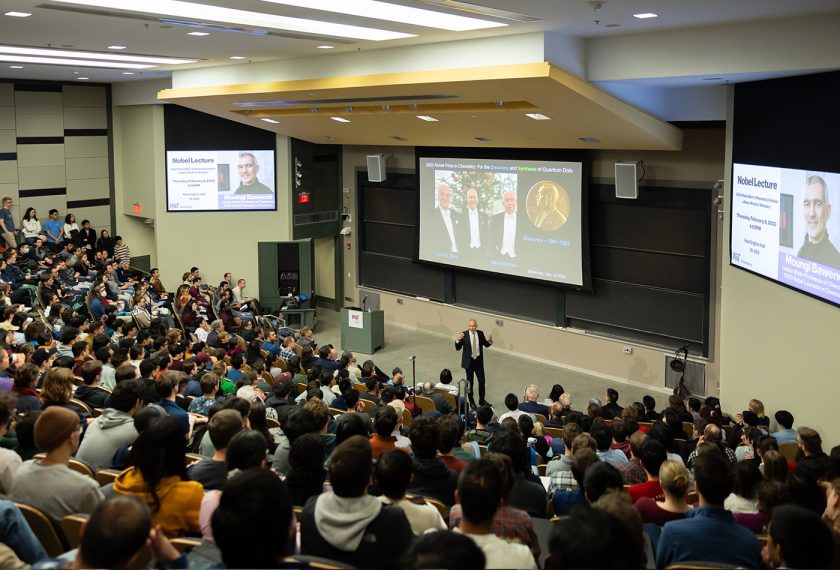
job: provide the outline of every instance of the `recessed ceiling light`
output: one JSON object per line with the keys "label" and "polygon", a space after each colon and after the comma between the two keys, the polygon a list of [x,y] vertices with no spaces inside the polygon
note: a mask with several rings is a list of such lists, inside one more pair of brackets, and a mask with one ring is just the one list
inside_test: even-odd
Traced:
{"label": "recessed ceiling light", "polygon": [[550,117],[540,113],[525,113],[526,116],[535,120],[550,120]]}
{"label": "recessed ceiling light", "polygon": [[[328,22],[311,19],[287,17],[274,14],[236,9],[178,0],[146,0],[142,3],[119,0],[54,0],[59,3],[105,8],[123,12],[139,13],[193,20],[200,13],[202,20],[228,24],[235,24],[262,29],[280,30],[354,39],[378,41],[415,37],[417,35],[380,29]],[[315,8],[307,5],[304,7]]]}
{"label": "recessed ceiling light", "polygon": [[195,31],[193,32],[189,32],[188,35],[201,37],[211,35],[207,32],[201,32]]}
{"label": "recessed ceiling light", "polygon": [[89,77],[78,77],[75,79],[80,80],[89,80]]}
{"label": "recessed ceiling light", "polygon": [[23,18],[31,16],[31,13],[22,12],[14,11],[9,11],[11,12],[7,12],[3,15],[13,17]]}
{"label": "recessed ceiling light", "polygon": [[279,121],[269,118],[262,118],[261,120],[268,123],[275,124],[279,124]]}
{"label": "recessed ceiling light", "polygon": [[657,14],[648,12],[649,13],[641,13],[635,14],[632,16],[638,19],[644,19],[655,18],[659,16]]}
{"label": "recessed ceiling light", "polygon": [[334,49],[335,47],[336,46],[328,45],[319,45],[315,47],[318,49]]}
{"label": "recessed ceiling light", "polygon": [[108,46],[108,49],[115,50],[121,50],[126,49],[126,46],[118,45],[112,45]]}
{"label": "recessed ceiling light", "polygon": [[465,31],[507,26],[507,24],[476,18],[450,14],[442,12],[406,6],[375,0],[264,0],[272,3],[375,19],[382,20],[451,31]]}
{"label": "recessed ceiling light", "polygon": [[331,119],[335,121],[343,123],[347,123],[351,122],[350,120],[345,118],[336,116],[332,116]]}
{"label": "recessed ceiling light", "polygon": [[122,72],[123,75],[133,75],[136,73],[127,71],[126,72]]}
{"label": "recessed ceiling light", "polygon": [[438,122],[438,119],[435,118],[427,115],[417,115],[417,118],[428,122]]}
{"label": "recessed ceiling light", "polygon": [[55,49],[39,48],[32,48],[4,45],[0,45],[0,54],[14,54],[63,58],[91,59],[95,60],[160,64],[168,64],[175,65],[198,62],[198,60],[163,57],[127,55],[96,52],[84,51],[72,51]]}
{"label": "recessed ceiling light", "polygon": [[11,69],[21,69],[25,68],[22,66],[16,65],[12,65],[8,67]]}
{"label": "recessed ceiling light", "polygon": [[579,142],[590,143],[600,143],[601,141],[595,138],[591,137],[578,137]]}
{"label": "recessed ceiling light", "polygon": [[243,60],[247,58],[244,56],[230,56],[229,60],[230,59],[235,60]]}

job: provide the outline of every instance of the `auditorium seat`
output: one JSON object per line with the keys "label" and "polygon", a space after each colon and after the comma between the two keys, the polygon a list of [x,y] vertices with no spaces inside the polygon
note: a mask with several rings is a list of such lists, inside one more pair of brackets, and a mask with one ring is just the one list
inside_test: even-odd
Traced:
{"label": "auditorium seat", "polygon": [[795,461],[799,450],[797,443],[793,442],[779,444],[779,453],[788,461]]}
{"label": "auditorium seat", "polygon": [[416,395],[411,398],[411,401],[415,403],[421,409],[423,413],[432,413],[436,411],[436,407],[434,401],[430,398],[422,396]]}
{"label": "auditorium seat", "polygon": [[90,516],[86,514],[72,514],[64,517],[61,522],[61,528],[65,539],[69,548],[79,548],[82,528]]}
{"label": "auditorium seat", "polygon": [[37,508],[21,503],[15,503],[26,519],[33,532],[39,540],[47,553],[51,557],[56,557],[62,554],[68,550],[61,530],[50,519],[50,518]]}

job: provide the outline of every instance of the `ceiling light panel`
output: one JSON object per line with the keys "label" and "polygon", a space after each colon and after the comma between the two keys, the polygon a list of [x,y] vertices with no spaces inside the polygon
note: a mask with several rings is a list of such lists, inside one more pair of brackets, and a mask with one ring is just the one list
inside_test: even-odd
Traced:
{"label": "ceiling light panel", "polygon": [[435,118],[431,116],[425,115],[417,115],[417,118],[427,122],[438,122],[438,119]]}
{"label": "ceiling light panel", "polygon": [[31,13],[22,12],[14,11],[9,11],[11,12],[7,12],[3,15],[13,17],[23,18],[31,16]]}
{"label": "ceiling light panel", "polygon": [[537,120],[550,120],[550,117],[540,113],[526,113],[526,116],[532,119]]}
{"label": "ceiling light panel", "polygon": [[332,36],[364,40],[379,41],[415,37],[415,34],[409,34],[380,29],[334,23],[308,19],[288,17],[270,14],[175,0],[147,0],[143,3],[133,2],[128,7],[125,0],[53,0],[59,3],[104,8],[115,10],[191,19],[200,14],[203,20],[248,26],[298,32],[323,36]]}
{"label": "ceiling light panel", "polygon": [[456,15],[430,10],[394,4],[377,0],[263,0],[272,3],[375,19],[451,31],[466,31],[508,26],[507,24],[481,19]]}
{"label": "ceiling light panel", "polygon": [[635,14],[632,16],[638,19],[647,19],[654,18],[658,17],[658,15],[654,13],[637,13],[639,14]]}
{"label": "ceiling light panel", "polygon": [[350,120],[342,117],[336,116],[334,116],[330,118],[332,119],[332,120],[343,123],[347,123],[351,122]]}
{"label": "ceiling light panel", "polygon": [[127,55],[106,53],[62,50],[41,48],[33,48],[16,46],[0,45],[0,54],[14,54],[35,56],[56,57],[61,57],[81,59],[91,59],[107,61],[175,65],[194,63],[199,60],[162,57]]}
{"label": "ceiling light panel", "polygon": [[109,62],[78,59],[62,58],[41,57],[6,54],[0,53],[0,61],[4,62],[27,63],[81,67],[106,68],[117,69],[148,69],[156,66],[145,64]]}

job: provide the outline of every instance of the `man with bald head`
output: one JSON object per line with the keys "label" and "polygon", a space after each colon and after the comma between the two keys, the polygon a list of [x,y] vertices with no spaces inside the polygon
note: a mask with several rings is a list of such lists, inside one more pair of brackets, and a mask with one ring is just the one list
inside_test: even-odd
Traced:
{"label": "man with bald head", "polygon": [[[723,433],[720,427],[710,422],[705,428],[702,436],[698,440],[697,447],[699,448],[700,443],[707,442],[714,444],[720,449],[723,456],[733,465],[738,462],[734,452],[723,440]],[[689,455],[685,462],[688,469],[692,469],[698,454],[696,447]]]}
{"label": "man with bald head", "polygon": [[502,200],[504,211],[497,214],[492,217],[490,225],[490,230],[492,245],[496,252],[503,257],[508,258],[517,258],[517,241],[519,236],[517,228],[517,194],[513,191],[508,191],[504,193]]}
{"label": "man with bald head", "polygon": [[424,242],[431,250],[432,255],[457,254],[460,249],[457,242],[458,227],[460,220],[450,208],[452,200],[452,191],[448,184],[440,183],[437,187],[437,204],[430,216],[429,232],[423,235]]}
{"label": "man with bald head", "polygon": [[483,361],[483,351],[485,347],[491,346],[493,342],[492,335],[485,336],[483,332],[477,328],[477,323],[476,319],[469,319],[468,324],[468,329],[458,334],[455,339],[455,349],[463,352],[461,366],[466,372],[469,385],[468,396],[471,406],[476,407],[473,392],[473,380],[477,375],[479,386],[479,405],[487,405],[488,403],[485,398],[485,375]]}

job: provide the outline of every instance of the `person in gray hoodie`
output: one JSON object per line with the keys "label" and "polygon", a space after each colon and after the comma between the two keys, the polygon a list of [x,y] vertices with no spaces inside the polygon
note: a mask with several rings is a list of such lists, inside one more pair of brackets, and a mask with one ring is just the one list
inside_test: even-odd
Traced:
{"label": "person in gray hoodie", "polygon": [[143,405],[142,399],[145,388],[143,381],[138,379],[133,379],[119,382],[107,401],[107,406],[99,416],[89,425],[77,454],[76,458],[89,464],[95,470],[107,468],[118,449],[125,445],[131,444],[138,436],[134,423],[134,415],[140,410]]}
{"label": "person in gray hoodie", "polygon": [[302,554],[320,556],[343,562],[359,568],[380,568],[394,566],[411,544],[413,537],[412,530],[403,510],[396,506],[384,504],[367,493],[372,471],[372,455],[370,441],[364,436],[358,435],[349,438],[337,446],[331,457],[329,468],[329,477],[332,484],[332,491],[311,497],[303,509],[300,525]]}

